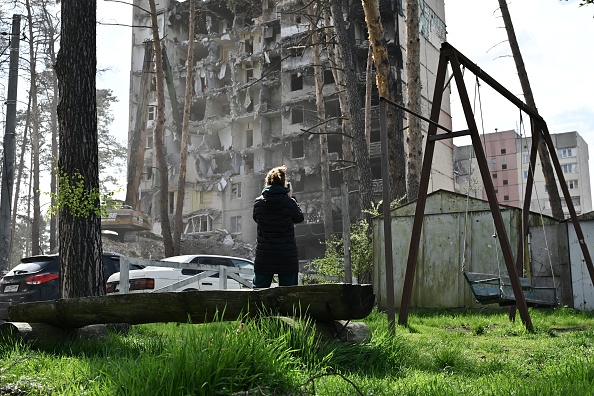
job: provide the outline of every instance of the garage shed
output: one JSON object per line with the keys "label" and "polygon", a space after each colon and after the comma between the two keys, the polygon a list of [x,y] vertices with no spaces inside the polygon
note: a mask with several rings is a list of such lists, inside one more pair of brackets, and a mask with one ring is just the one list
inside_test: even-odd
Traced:
{"label": "garage shed", "polygon": [[[478,306],[470,288],[463,275],[463,271],[507,276],[507,270],[495,231],[492,215],[487,201],[444,190],[438,190],[427,196],[422,232],[410,307],[439,308],[457,308]],[[524,270],[521,275],[531,280],[534,286],[555,286],[561,304],[573,306],[569,264],[567,228],[551,217],[532,212],[529,215],[529,234],[525,241],[530,248],[524,258]],[[400,306],[416,203],[416,201],[391,210],[392,251],[394,284],[394,299],[396,306]],[[373,279],[374,289],[380,310],[386,308],[386,278],[384,254],[384,235],[383,216],[377,216],[373,223]],[[522,210],[511,206],[500,205],[502,216],[514,255],[516,250],[522,218]]]}

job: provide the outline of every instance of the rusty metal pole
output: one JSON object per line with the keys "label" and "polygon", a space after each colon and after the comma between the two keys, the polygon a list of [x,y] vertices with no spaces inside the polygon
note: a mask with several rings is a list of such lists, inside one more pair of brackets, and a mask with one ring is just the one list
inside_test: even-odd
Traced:
{"label": "rusty metal pole", "polygon": [[398,322],[401,325],[407,325],[408,313],[411,297],[421,235],[426,199],[430,177],[432,160],[434,155],[435,141],[431,137],[437,136],[437,124],[441,110],[441,105],[447,65],[447,59],[442,53],[440,56],[433,99],[433,103],[431,113],[431,120],[435,122],[429,124],[427,139],[424,155],[418,194],[417,199],[408,257]]}

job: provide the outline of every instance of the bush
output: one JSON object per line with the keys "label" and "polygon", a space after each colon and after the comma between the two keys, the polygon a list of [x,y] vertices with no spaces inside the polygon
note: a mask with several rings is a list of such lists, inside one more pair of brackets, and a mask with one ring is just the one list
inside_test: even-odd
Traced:
{"label": "bush", "polygon": [[[351,262],[352,274],[360,283],[369,281],[372,267],[372,241],[369,226],[366,221],[362,220],[351,225],[350,242],[351,240]],[[308,277],[304,278],[304,283],[325,283],[329,282],[328,277],[333,278],[344,279],[344,239],[334,236],[328,241],[326,241],[326,251],[324,257],[319,259],[313,260],[310,264],[310,268],[316,273]]]}

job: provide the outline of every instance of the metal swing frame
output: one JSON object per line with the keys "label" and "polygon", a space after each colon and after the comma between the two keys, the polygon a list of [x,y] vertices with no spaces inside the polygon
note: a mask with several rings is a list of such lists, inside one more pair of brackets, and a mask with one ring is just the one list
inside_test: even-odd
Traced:
{"label": "metal swing frame", "polygon": [[[538,141],[542,137],[550,154],[556,152],[546,123],[537,111],[528,106],[448,43],[443,43],[441,49],[427,137],[409,252],[398,321],[402,325],[406,325],[411,298],[427,194],[436,141],[461,136],[470,136],[477,160],[504,258],[514,299],[525,327],[530,332],[535,331],[528,311],[528,304],[517,269],[521,268],[524,249],[524,237],[518,238],[517,261],[515,264],[511,248],[504,224],[482,144],[461,70],[461,65],[473,73],[522,111],[530,116],[533,127],[533,141],[530,154],[530,167],[534,168],[536,161]],[[453,132],[441,127],[446,133],[437,134],[439,118],[448,63],[451,65],[453,76],[456,83],[468,128],[468,130]],[[551,159],[568,208],[590,277],[594,284],[594,266],[566,184],[557,155],[550,155]],[[522,237],[527,234],[528,218],[534,180],[532,172],[529,172],[524,200]]]}

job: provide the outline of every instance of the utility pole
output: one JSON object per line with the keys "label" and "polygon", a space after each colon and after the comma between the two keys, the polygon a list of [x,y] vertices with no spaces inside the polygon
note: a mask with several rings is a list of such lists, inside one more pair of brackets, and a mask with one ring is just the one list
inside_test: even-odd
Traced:
{"label": "utility pole", "polygon": [[11,214],[14,177],[15,148],[16,110],[20,33],[20,26],[21,16],[14,13],[12,24],[11,43],[10,52],[8,86],[5,132],[3,145],[4,151],[2,174],[0,202],[0,274],[9,269],[9,264],[11,253],[11,242],[12,238],[11,223]]}

